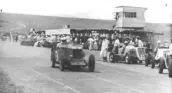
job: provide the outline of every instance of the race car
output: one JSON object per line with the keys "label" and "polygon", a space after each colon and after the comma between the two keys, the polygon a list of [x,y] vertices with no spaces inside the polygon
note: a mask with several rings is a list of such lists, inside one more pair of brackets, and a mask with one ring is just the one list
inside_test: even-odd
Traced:
{"label": "race car", "polygon": [[169,77],[172,77],[172,69],[171,71],[172,67],[172,54],[171,54],[169,49],[159,49],[157,55],[155,57],[155,62],[159,63],[158,64],[158,69],[160,74],[164,72],[163,71],[164,69],[168,69],[169,73]]}
{"label": "race car", "polygon": [[136,47],[131,45],[127,45],[129,46],[126,46],[124,51],[123,53],[123,48],[120,48],[118,54],[114,54],[116,53],[112,51],[111,53],[110,51],[109,58],[110,62],[113,62],[124,61],[128,64],[133,63],[139,63],[137,62],[142,63],[142,61],[145,61],[145,48],[143,47]]}
{"label": "race car", "polygon": [[68,67],[75,67],[79,68],[84,67],[88,67],[88,68],[90,72],[94,72],[95,66],[95,56],[93,54],[87,55],[86,56],[83,50],[83,46],[78,44],[74,44],[70,43],[70,44],[59,45],[55,47],[52,47],[51,52],[51,57],[52,65],[51,65],[54,69],[55,65],[55,64],[59,64],[59,67],[61,71],[63,71]]}

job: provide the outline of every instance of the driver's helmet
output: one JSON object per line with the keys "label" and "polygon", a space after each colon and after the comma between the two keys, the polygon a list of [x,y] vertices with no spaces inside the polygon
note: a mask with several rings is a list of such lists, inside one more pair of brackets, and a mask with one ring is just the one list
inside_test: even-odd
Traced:
{"label": "driver's helmet", "polygon": [[126,40],[125,39],[124,44],[128,44],[128,41]]}
{"label": "driver's helmet", "polygon": [[158,39],[157,44],[161,44],[161,41],[159,40]]}
{"label": "driver's helmet", "polygon": [[67,38],[66,37],[62,37],[61,40],[62,42],[66,42],[67,40]]}
{"label": "driver's helmet", "polygon": [[72,41],[71,40],[70,36],[66,36],[67,43],[68,42]]}

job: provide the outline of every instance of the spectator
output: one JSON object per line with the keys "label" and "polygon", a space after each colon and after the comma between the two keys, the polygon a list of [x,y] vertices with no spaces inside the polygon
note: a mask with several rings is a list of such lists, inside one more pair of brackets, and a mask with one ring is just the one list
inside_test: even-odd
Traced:
{"label": "spectator", "polygon": [[100,55],[101,58],[103,55],[103,61],[107,62],[107,53],[109,41],[108,41],[106,36],[103,37],[102,45]]}
{"label": "spectator", "polygon": [[93,48],[93,41],[94,41],[92,37],[91,36],[88,40],[89,44],[89,50],[92,50]]}
{"label": "spectator", "polygon": [[157,42],[157,46],[154,51],[155,56],[156,55],[158,51],[159,47],[160,49],[161,41],[159,39]]}
{"label": "spectator", "polygon": [[115,54],[118,54],[119,45],[120,45],[119,37],[117,35],[115,42],[114,43],[114,47],[113,52],[114,50]]}
{"label": "spectator", "polygon": [[137,36],[138,42],[138,47],[143,47],[144,46],[142,41],[139,36],[138,38]]}
{"label": "spectator", "polygon": [[16,37],[16,44],[18,41],[18,34]]}

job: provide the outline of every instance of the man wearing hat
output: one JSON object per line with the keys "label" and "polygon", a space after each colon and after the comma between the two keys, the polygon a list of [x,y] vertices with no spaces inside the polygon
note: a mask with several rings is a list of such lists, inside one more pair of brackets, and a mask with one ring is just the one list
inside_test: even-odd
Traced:
{"label": "man wearing hat", "polygon": [[154,51],[155,56],[156,55],[158,51],[159,47],[160,49],[161,41],[159,39],[157,42],[157,46]]}
{"label": "man wearing hat", "polygon": [[13,41],[13,36],[11,31],[10,33],[10,38],[11,44]]}

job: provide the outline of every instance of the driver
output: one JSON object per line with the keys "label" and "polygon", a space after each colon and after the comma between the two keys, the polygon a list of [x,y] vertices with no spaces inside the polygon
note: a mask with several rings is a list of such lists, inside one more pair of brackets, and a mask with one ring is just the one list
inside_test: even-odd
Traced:
{"label": "driver", "polygon": [[57,48],[58,47],[62,45],[67,45],[68,43],[67,44],[67,39],[68,38],[65,37],[61,38],[61,42],[57,44]]}
{"label": "driver", "polygon": [[122,48],[122,55],[124,53],[126,48],[129,44],[129,40],[128,42],[127,38],[124,42],[124,44]]}

